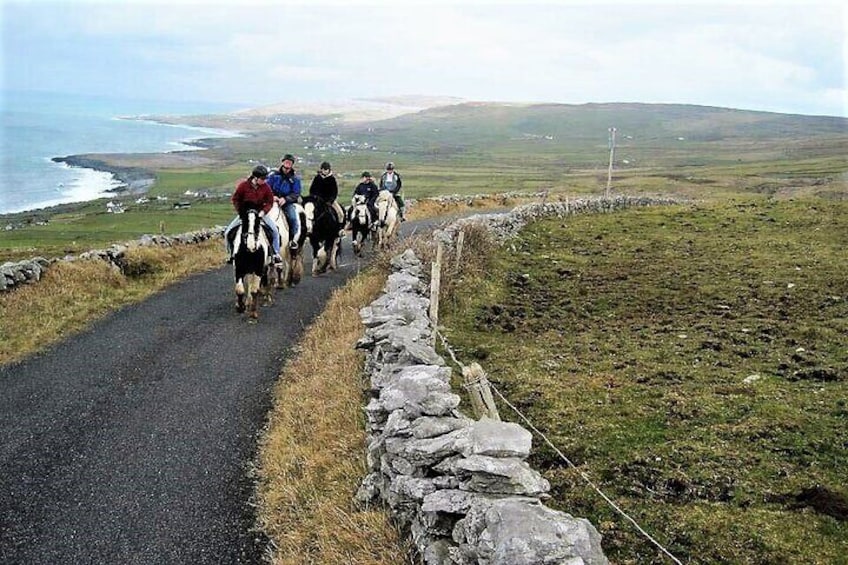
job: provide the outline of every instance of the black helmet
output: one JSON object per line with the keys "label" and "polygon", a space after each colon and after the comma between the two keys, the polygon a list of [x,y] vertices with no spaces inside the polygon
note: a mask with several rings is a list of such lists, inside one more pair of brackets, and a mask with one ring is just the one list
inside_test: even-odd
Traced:
{"label": "black helmet", "polygon": [[292,162],[293,164],[296,160],[295,157],[292,155],[287,153],[281,158],[281,162],[288,160]]}
{"label": "black helmet", "polygon": [[331,170],[331,166],[329,162],[325,161],[320,164],[320,170]]}
{"label": "black helmet", "polygon": [[371,173],[367,171],[363,171],[365,172],[362,172],[361,177],[365,178],[367,177],[371,177]]}
{"label": "black helmet", "polygon": [[386,169],[389,170],[393,170],[394,168],[394,163],[392,162],[388,162],[386,165]]}
{"label": "black helmet", "polygon": [[267,177],[269,173],[268,168],[263,165],[257,165],[252,171],[251,176],[255,178],[259,178],[263,179]]}

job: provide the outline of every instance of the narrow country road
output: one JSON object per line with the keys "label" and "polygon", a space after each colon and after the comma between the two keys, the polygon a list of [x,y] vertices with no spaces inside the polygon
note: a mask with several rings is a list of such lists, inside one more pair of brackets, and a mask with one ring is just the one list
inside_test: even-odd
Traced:
{"label": "narrow country road", "polygon": [[332,290],[357,273],[360,265],[351,255],[349,238],[344,240],[343,267],[316,279],[307,274],[299,287],[277,291],[274,305],[262,308],[256,325],[235,312],[231,268],[225,267],[185,280],[136,305],[115,312],[86,331],[17,364],[0,368],[0,564],[224,564],[261,562],[266,540],[254,529],[252,462],[271,399],[270,390],[285,360],[303,330],[322,309]]}

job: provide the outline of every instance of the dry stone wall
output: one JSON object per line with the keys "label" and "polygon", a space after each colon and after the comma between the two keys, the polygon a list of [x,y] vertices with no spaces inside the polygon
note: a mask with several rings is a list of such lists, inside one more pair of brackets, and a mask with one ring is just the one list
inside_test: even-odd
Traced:
{"label": "dry stone wall", "polygon": [[39,257],[17,262],[6,262],[0,266],[0,292],[12,290],[20,285],[37,283],[49,267],[57,262],[96,259],[105,261],[122,270],[125,265],[125,255],[128,249],[135,247],[147,247],[152,246],[167,247],[196,244],[214,237],[222,237],[225,228],[221,226],[209,228],[172,236],[158,235],[146,235],[137,240],[121,244],[115,244],[105,249],[88,251],[77,255],[70,255],[60,258],[48,259]]}
{"label": "dry stone wall", "polygon": [[420,261],[410,249],[392,261],[394,271],[388,278],[383,295],[360,312],[366,330],[356,347],[367,351],[365,367],[370,383],[371,400],[365,410],[369,440],[367,459],[369,471],[356,497],[364,505],[381,502],[387,505],[402,526],[408,530],[424,563],[434,565],[608,564],[600,546],[601,536],[588,521],[544,506],[542,501],[551,485],[526,463],[532,444],[532,434],[518,424],[485,419],[476,422],[459,411],[460,397],[450,389],[451,371],[434,348],[434,337],[428,316],[429,301]]}
{"label": "dry stone wall", "polygon": [[[586,520],[544,506],[550,484],[526,463],[533,436],[518,424],[483,419],[475,422],[459,410],[460,397],[450,389],[451,370],[434,349],[434,336],[428,315],[429,299],[420,261],[410,249],[392,261],[393,273],[389,276],[382,296],[360,312],[367,331],[356,347],[366,351],[365,370],[370,382],[371,399],[365,410],[369,441],[367,459],[369,471],[356,495],[361,504],[383,503],[388,506],[400,524],[407,528],[421,557],[427,565],[607,564],[598,531]],[[607,213],[635,206],[678,204],[684,201],[668,198],[619,196],[614,198],[588,198],[520,206],[508,213],[482,214],[459,220],[436,233],[436,238],[452,245],[459,230],[469,223],[484,226],[500,244],[509,240],[527,223],[540,218],[583,213]]]}

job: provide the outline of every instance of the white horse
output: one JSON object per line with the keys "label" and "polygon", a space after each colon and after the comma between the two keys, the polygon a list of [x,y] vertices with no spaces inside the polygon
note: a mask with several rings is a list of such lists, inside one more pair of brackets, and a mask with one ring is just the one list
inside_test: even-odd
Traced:
{"label": "white horse", "polygon": [[302,248],[306,235],[305,220],[303,208],[300,204],[294,204],[295,210],[301,221],[301,228],[298,237],[298,249],[292,250],[289,246],[289,224],[281,207],[275,201],[268,215],[277,226],[281,241],[280,254],[283,260],[282,265],[276,265],[271,268],[272,277],[276,288],[283,288],[296,285],[301,281],[304,270]]}
{"label": "white horse", "polygon": [[249,210],[242,218],[241,224],[236,230],[234,245],[234,274],[235,290],[237,297],[237,311],[241,313],[249,308],[250,318],[258,319],[258,295],[266,278],[267,270],[271,263],[271,245],[262,225],[262,221],[257,210]]}
{"label": "white horse", "polygon": [[399,211],[394,197],[388,190],[382,190],[379,193],[376,203],[378,213],[377,224],[377,246],[382,249],[390,245],[396,234],[399,228]]}

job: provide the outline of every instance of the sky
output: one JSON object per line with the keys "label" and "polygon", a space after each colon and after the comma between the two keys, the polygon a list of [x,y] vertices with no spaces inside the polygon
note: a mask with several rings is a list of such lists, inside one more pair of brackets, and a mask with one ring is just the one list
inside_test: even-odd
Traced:
{"label": "sky", "polygon": [[639,2],[620,0],[603,3],[569,1],[527,2],[440,1],[420,2],[346,2],[145,0],[119,2],[0,0],[0,34],[2,38],[0,90],[36,90],[163,100],[225,102],[248,107],[289,102],[330,101],[402,95],[452,96],[471,101],[582,103],[627,102],[692,104],[802,114],[848,117],[848,8],[835,1],[762,2],[746,1]]}

